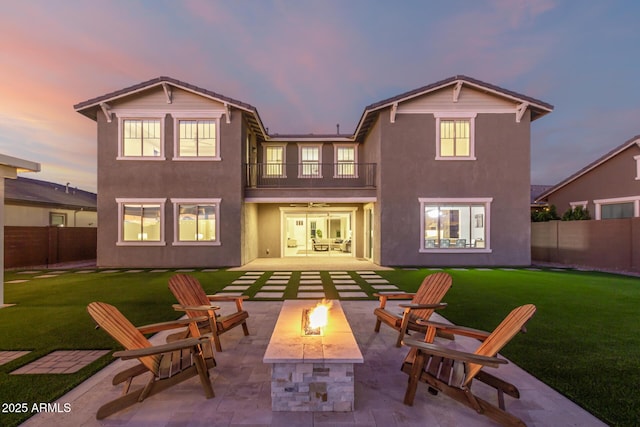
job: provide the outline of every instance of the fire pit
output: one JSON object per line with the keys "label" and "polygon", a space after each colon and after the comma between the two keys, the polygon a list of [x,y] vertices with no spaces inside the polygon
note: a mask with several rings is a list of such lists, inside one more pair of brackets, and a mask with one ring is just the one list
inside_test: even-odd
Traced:
{"label": "fire pit", "polygon": [[303,336],[319,336],[323,335],[323,332],[328,323],[328,314],[331,304],[323,300],[322,302],[317,304],[314,308],[304,308],[302,311],[302,324],[301,331]]}
{"label": "fire pit", "polygon": [[284,302],[262,362],[272,364],[272,378],[271,385],[272,411],[352,411],[354,403],[354,363],[363,363],[363,358],[338,300],[320,306],[320,311],[326,314],[326,326],[319,326],[313,323],[315,315],[309,315],[316,304],[310,301],[298,300],[290,300]]}

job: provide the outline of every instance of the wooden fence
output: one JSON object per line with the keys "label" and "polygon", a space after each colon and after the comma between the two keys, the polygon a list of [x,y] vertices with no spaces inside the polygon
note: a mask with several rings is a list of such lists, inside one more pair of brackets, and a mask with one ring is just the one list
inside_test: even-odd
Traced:
{"label": "wooden fence", "polygon": [[5,268],[12,268],[54,264],[59,263],[96,259],[97,228],[73,227],[40,227],[4,226],[5,235],[4,250],[5,258],[4,262]]}
{"label": "wooden fence", "polygon": [[640,218],[628,218],[624,219],[577,221],[556,221],[532,223],[531,227],[532,261],[555,263],[574,266],[580,266],[606,270],[640,272]]}

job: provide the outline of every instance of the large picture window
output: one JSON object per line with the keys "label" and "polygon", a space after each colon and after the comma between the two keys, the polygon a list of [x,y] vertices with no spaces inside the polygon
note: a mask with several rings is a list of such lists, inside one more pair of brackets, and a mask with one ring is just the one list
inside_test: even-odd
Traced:
{"label": "large picture window", "polygon": [[217,157],[217,120],[195,120],[178,120],[178,157]]}
{"label": "large picture window", "polygon": [[174,206],[174,216],[176,223],[175,228],[174,245],[219,245],[219,211],[220,199],[171,199]]}
{"label": "large picture window", "polygon": [[165,199],[117,199],[119,210],[119,234],[118,245],[160,245],[164,244],[164,209]]}
{"label": "large picture window", "polygon": [[475,122],[475,114],[459,113],[454,114],[435,114],[436,120],[436,130],[437,152],[436,159],[441,160],[475,160],[475,148],[474,144]]}
{"label": "large picture window", "polygon": [[162,154],[161,119],[123,119],[121,122],[122,133],[121,138],[122,143],[121,154],[124,157],[160,157]]}
{"label": "large picture window", "polygon": [[425,199],[419,199],[421,212],[421,251],[435,251],[442,250],[461,251],[466,250],[470,251],[489,250],[489,220],[491,199]]}

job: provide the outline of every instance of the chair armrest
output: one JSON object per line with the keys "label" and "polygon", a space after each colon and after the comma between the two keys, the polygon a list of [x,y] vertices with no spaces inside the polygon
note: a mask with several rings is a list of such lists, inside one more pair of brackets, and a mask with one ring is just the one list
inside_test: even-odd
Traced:
{"label": "chair armrest", "polygon": [[478,339],[484,341],[490,334],[489,332],[467,327],[448,324],[422,319],[417,319],[415,323],[429,327],[431,327],[448,332],[453,334],[465,336]]}
{"label": "chair armrest", "polygon": [[237,296],[233,296],[215,295],[207,295],[207,298],[211,301],[234,301],[239,299],[244,300],[248,299],[250,297],[246,295]]}
{"label": "chair armrest", "polygon": [[507,360],[496,357],[489,357],[447,348],[436,344],[423,342],[410,338],[404,338],[403,344],[420,350],[428,354],[432,355],[461,361],[469,363],[479,364],[485,366],[497,368],[501,364],[508,364]]}
{"label": "chair armrest", "polygon": [[221,308],[218,306],[203,305],[197,306],[185,306],[178,304],[173,304],[172,307],[177,311],[188,311],[186,310],[195,311],[201,311],[218,310]]}
{"label": "chair armrest", "polygon": [[126,350],[114,352],[113,356],[125,360],[166,353],[186,348],[195,346],[210,340],[210,337],[204,337],[194,338],[196,337],[175,341],[170,343],[154,346],[138,349]]}
{"label": "chair armrest", "polygon": [[398,292],[394,291],[389,291],[387,292],[382,292],[374,293],[373,296],[381,298],[394,299],[410,299],[414,297],[415,293]]}
{"label": "chair armrest", "polygon": [[406,308],[410,310],[421,309],[432,309],[436,310],[445,308],[447,307],[447,303],[438,303],[436,304],[399,304],[399,307]]}
{"label": "chair armrest", "polygon": [[236,296],[212,295],[207,295],[207,297],[211,301],[235,301],[237,311],[239,312],[243,311],[243,302],[244,300],[250,298],[246,295]]}
{"label": "chair armrest", "polygon": [[145,334],[155,333],[167,330],[179,328],[183,327],[195,322],[205,321],[209,318],[205,316],[198,316],[200,317],[186,319],[182,319],[146,325],[141,326],[136,328],[142,333]]}

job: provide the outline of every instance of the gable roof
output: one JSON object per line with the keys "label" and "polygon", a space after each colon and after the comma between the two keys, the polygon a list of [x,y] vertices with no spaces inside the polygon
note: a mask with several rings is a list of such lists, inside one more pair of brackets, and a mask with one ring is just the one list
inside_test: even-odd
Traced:
{"label": "gable roof", "polygon": [[101,108],[101,104],[105,104],[136,93],[141,92],[159,86],[170,85],[214,100],[241,110],[247,113],[247,120],[256,133],[266,138],[267,134],[256,108],[249,104],[203,88],[166,76],[162,76],[103,95],[84,101],[73,106],[75,110],[93,120],[96,120],[98,110]]}
{"label": "gable roof", "polygon": [[441,89],[448,86],[461,85],[466,85],[476,89],[506,98],[518,103],[525,103],[527,108],[531,110],[531,121],[535,120],[552,111],[554,107],[550,104],[534,98],[487,83],[464,75],[456,75],[434,83],[377,102],[366,107],[360,120],[354,136],[356,139],[364,137],[375,120],[378,111],[398,103],[406,101]]}
{"label": "gable roof", "polygon": [[107,103],[155,87],[169,85],[203,96],[245,111],[247,119],[254,132],[266,141],[303,140],[317,140],[326,136],[329,140],[361,140],[365,137],[376,118],[379,111],[395,104],[409,100],[446,87],[460,84],[469,86],[482,91],[503,97],[524,105],[531,110],[532,121],[552,111],[553,106],[540,100],[462,75],[457,75],[401,94],[372,104],[365,108],[353,135],[338,134],[334,135],[325,135],[303,134],[298,135],[278,134],[269,135],[260,118],[256,108],[251,105],[203,88],[166,76],[159,77],[87,100],[74,105],[74,110],[96,121],[98,111]]}
{"label": "gable roof", "polygon": [[5,204],[11,204],[41,206],[49,206],[63,209],[96,211],[97,194],[59,184],[43,181],[21,177],[20,176],[15,179],[5,180]]}
{"label": "gable roof", "polygon": [[578,171],[556,185],[539,195],[535,200],[538,201],[545,199],[550,195],[577,179],[583,175],[599,166],[633,145],[636,144],[640,147],[640,135],[636,135],[622,144],[616,147]]}

